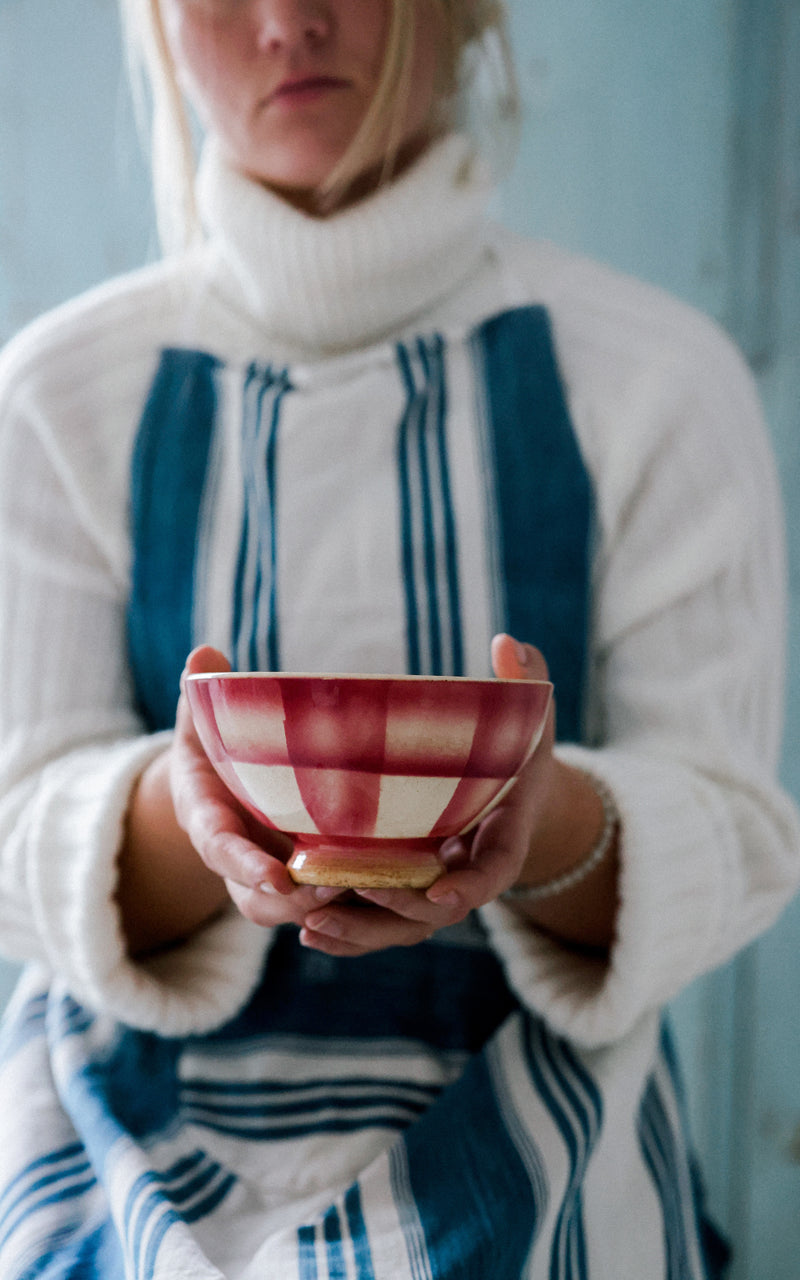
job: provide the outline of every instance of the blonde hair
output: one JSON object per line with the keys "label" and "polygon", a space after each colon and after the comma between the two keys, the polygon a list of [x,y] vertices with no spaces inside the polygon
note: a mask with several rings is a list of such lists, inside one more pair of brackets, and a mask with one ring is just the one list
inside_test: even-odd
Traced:
{"label": "blonde hair", "polygon": [[[195,197],[196,141],[187,104],[180,89],[163,22],[159,0],[120,0],[129,66],[139,122],[148,137],[159,240],[165,252],[185,248],[202,236]],[[514,132],[519,114],[517,89],[503,0],[425,0],[441,18],[445,52],[438,70],[437,119],[431,123],[438,132],[452,126],[475,128],[476,115],[471,98],[478,85],[490,102],[491,123]],[[378,148],[385,157],[381,179],[391,178],[401,140],[401,125],[409,94],[417,0],[393,0],[381,78],[372,101],[354,139],[318,194],[322,206],[335,204]]]}

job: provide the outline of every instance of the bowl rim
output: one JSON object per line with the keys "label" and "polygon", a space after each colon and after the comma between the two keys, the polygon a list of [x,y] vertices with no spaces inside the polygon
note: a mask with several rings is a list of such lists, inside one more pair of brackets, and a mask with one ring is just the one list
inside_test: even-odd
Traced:
{"label": "bowl rim", "polygon": [[267,671],[244,672],[219,671],[190,673],[185,677],[188,682],[199,683],[222,678],[226,680],[253,679],[309,680],[345,682],[397,682],[425,684],[449,684],[481,686],[518,686],[555,688],[550,680],[520,678],[476,677],[449,675],[432,675],[369,673],[335,673]]}

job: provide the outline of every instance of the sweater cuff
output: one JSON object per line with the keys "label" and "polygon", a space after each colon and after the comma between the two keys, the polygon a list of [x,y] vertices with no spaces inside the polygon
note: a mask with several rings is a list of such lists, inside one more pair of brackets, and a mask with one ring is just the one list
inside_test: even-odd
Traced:
{"label": "sweater cuff", "polygon": [[208,1031],[228,1021],[246,1002],[260,976],[273,933],[244,920],[234,908],[185,943],[138,963],[127,955],[116,898],[117,863],[131,791],[140,773],[170,744],[169,732],[81,751],[50,766],[43,778],[35,826],[29,833],[28,881],[36,927],[49,963],[80,1002],[135,1027],[172,1037]]}
{"label": "sweater cuff", "polygon": [[480,910],[492,947],[504,965],[509,982],[521,1002],[545,1018],[554,1030],[587,1047],[598,1047],[623,1037],[643,1015],[666,1004],[689,981],[716,962],[716,945],[733,898],[734,862],[726,857],[726,840],[720,836],[725,817],[717,812],[711,787],[693,801],[691,792],[700,785],[690,772],[661,761],[644,760],[611,750],[595,751],[577,747],[561,747],[557,754],[564,763],[593,772],[610,787],[620,814],[619,902],[614,941],[607,960],[586,955],[545,935],[505,902],[494,901]]}

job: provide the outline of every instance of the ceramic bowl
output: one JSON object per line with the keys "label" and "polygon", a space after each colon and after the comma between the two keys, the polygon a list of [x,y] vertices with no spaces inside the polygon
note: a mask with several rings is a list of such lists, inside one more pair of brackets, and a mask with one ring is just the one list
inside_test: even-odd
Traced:
{"label": "ceramic bowl", "polygon": [[427,888],[443,870],[436,850],[447,837],[468,831],[501,800],[541,738],[553,689],[547,682],[435,677],[221,673],[190,675],[185,686],[197,732],[214,767],[238,800],[264,823],[292,835],[296,846],[288,868],[296,882],[357,887],[399,886]]}

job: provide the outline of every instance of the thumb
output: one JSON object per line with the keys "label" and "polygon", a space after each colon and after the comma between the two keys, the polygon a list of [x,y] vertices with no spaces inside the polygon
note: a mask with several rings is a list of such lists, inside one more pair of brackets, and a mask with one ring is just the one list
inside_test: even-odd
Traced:
{"label": "thumb", "polygon": [[185,674],[208,674],[220,672],[228,672],[232,669],[229,661],[222,652],[209,645],[201,645],[192,650],[187,659],[185,669]]}
{"label": "thumb", "polygon": [[229,661],[222,652],[208,645],[200,645],[190,652],[180,679],[180,687],[181,695],[177,707],[176,728],[181,732],[188,733],[191,737],[196,735],[193,718],[189,707],[186,692],[186,677],[195,674],[211,674],[230,671],[231,667]]}
{"label": "thumb", "polygon": [[547,665],[541,652],[532,645],[521,643],[508,634],[499,634],[494,636],[491,643],[491,654],[492,666],[495,676],[502,679],[549,680]]}

